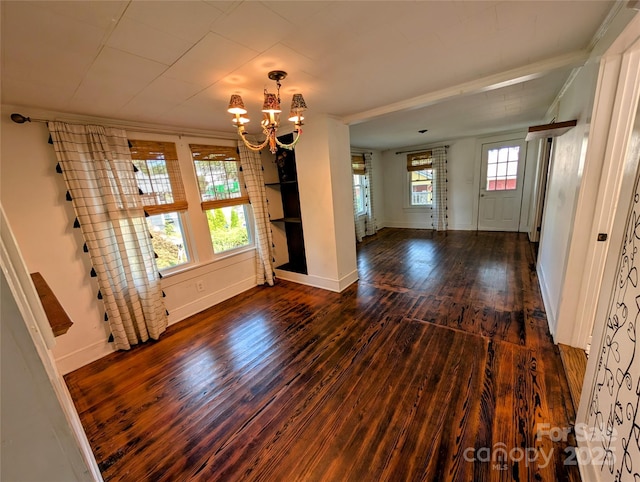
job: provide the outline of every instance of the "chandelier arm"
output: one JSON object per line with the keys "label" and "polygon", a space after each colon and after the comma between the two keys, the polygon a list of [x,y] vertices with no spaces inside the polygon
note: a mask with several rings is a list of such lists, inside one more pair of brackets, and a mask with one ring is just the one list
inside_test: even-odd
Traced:
{"label": "chandelier arm", "polygon": [[244,125],[250,120],[244,116],[247,112],[240,94],[233,94],[229,103],[228,112],[235,115],[233,121],[238,129],[238,134],[247,148],[253,151],[259,151],[268,146],[271,153],[276,154],[278,147],[285,149],[293,150],[294,146],[298,143],[302,133],[301,127],[303,118],[300,113],[307,108],[301,93],[297,93],[293,95],[291,107],[291,116],[289,120],[294,121],[296,136],[290,144],[281,143],[277,137],[277,130],[280,124],[281,100],[280,96],[281,82],[287,75],[285,71],[275,70],[268,73],[268,77],[276,82],[276,94],[269,93],[265,87],[264,92],[264,101],[263,108],[264,118],[261,123],[266,140],[255,145],[247,139]]}
{"label": "chandelier arm", "polygon": [[248,141],[245,134],[241,134],[241,136],[240,136],[247,148],[254,151],[258,151],[262,150],[268,143],[269,141],[268,137],[263,143],[259,144],[255,144],[255,145]]}
{"label": "chandelier arm", "polygon": [[295,132],[296,132],[296,136],[293,141],[289,144],[285,144],[281,142],[276,138],[276,142],[278,146],[285,149],[292,150],[300,139],[302,131],[299,127]]}

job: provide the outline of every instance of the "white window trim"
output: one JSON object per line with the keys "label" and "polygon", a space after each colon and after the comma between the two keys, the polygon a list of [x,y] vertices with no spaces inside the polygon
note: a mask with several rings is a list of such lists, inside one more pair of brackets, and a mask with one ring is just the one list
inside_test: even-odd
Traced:
{"label": "white window trim", "polygon": [[433,203],[431,204],[420,206],[411,204],[411,197],[412,193],[411,188],[411,172],[407,171],[405,175],[404,188],[404,205],[403,210],[409,212],[429,212],[433,210]]}
{"label": "white window trim", "polygon": [[198,144],[221,145],[233,147],[237,147],[237,141],[233,139],[216,138],[210,137],[184,136],[136,131],[133,129],[127,132],[127,136],[133,139],[174,142],[176,146],[181,174],[187,198],[188,206],[187,211],[179,212],[184,230],[183,234],[190,257],[189,262],[170,268],[160,270],[164,279],[205,266],[255,250],[254,216],[251,204],[247,203],[247,221],[249,228],[250,245],[244,246],[219,253],[214,253],[210,234],[204,213],[201,208],[200,194],[197,183],[197,178],[189,144]]}
{"label": "white window trim", "polygon": [[[358,174],[362,178],[363,182],[359,185],[361,188],[363,196],[362,209],[354,214],[359,217],[366,215],[366,189],[367,191],[366,182],[366,173],[364,174]],[[352,174],[352,185],[355,193],[355,177],[357,174]]]}
{"label": "white window trim", "polygon": [[176,273],[187,271],[195,266],[195,261],[194,250],[191,236],[187,235],[191,231],[190,220],[185,211],[177,211],[177,213],[180,218],[181,225],[183,230],[183,239],[185,244],[185,248],[188,254],[189,258],[187,262],[171,267],[160,269],[159,270],[163,277],[170,276]]}
{"label": "white window trim", "polygon": [[[223,251],[219,253],[213,252],[213,260],[217,260],[226,258],[251,250],[255,249],[255,236],[253,228],[255,224],[253,211],[250,203],[240,203],[233,206],[244,206],[248,208],[245,212],[247,226],[249,226],[248,232],[249,240],[249,244],[235,248]],[[242,175],[240,172],[240,181],[243,182]],[[206,212],[202,211],[203,215]]]}

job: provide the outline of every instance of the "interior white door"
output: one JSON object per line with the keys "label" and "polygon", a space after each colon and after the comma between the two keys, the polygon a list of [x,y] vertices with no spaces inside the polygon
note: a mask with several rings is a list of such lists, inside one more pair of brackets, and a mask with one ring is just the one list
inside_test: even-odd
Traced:
{"label": "interior white door", "polygon": [[523,139],[494,143],[484,144],[482,148],[481,177],[478,220],[478,230],[495,231],[518,231],[520,220],[523,185],[523,177],[525,161],[525,144]]}

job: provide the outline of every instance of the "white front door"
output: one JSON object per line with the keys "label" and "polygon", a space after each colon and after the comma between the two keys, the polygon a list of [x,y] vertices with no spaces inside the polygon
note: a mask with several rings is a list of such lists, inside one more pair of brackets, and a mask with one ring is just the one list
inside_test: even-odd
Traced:
{"label": "white front door", "polygon": [[495,231],[518,231],[520,220],[525,158],[525,144],[523,139],[482,145],[481,177],[478,222],[478,230]]}

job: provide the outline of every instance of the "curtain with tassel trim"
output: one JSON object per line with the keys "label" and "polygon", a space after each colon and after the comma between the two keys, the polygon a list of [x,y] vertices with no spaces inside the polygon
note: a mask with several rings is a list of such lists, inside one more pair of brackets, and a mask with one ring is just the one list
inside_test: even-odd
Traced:
{"label": "curtain with tassel trim", "polygon": [[445,147],[432,148],[433,189],[432,229],[439,231],[446,231],[448,227],[447,202],[448,190],[447,167],[447,152]]}
{"label": "curtain with tassel trim", "polygon": [[154,253],[136,180],[125,131],[101,126],[85,125],[71,125],[60,122],[49,122],[48,124],[57,158],[77,217],[75,223],[81,229],[99,287],[98,298],[103,300],[114,343],[116,349],[129,350],[132,345],[158,338],[166,329],[168,321]]}
{"label": "curtain with tassel trim", "polygon": [[256,281],[258,285],[266,284],[274,286],[273,253],[273,243],[267,203],[266,191],[264,183],[260,153],[247,148],[241,141],[239,147],[240,162],[244,177],[247,193],[253,210],[255,226],[254,232],[256,251]]}
{"label": "curtain with tassel trim", "polygon": [[373,199],[373,177],[374,175],[372,163],[372,153],[364,153],[366,175],[365,176],[365,235],[368,236],[376,234],[377,230],[375,223],[375,213]]}

